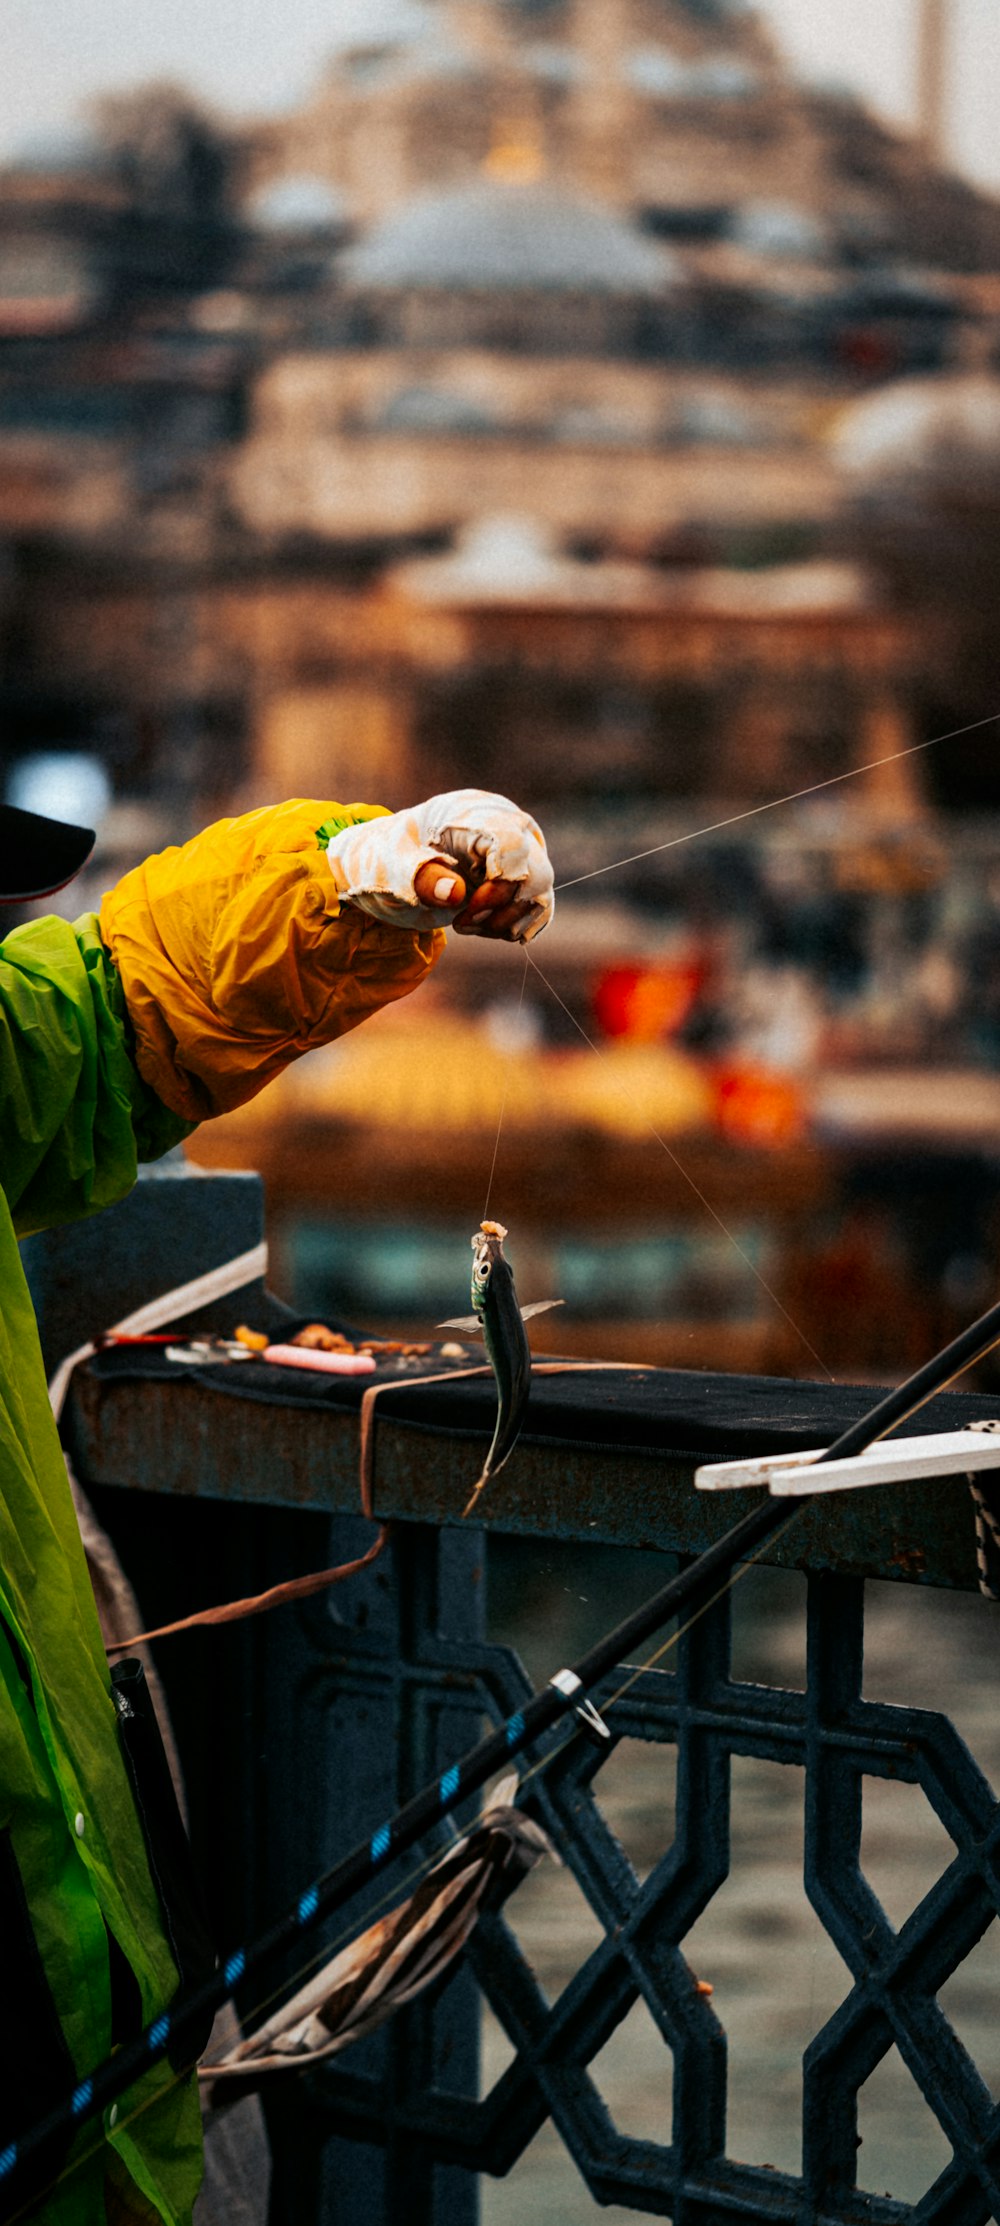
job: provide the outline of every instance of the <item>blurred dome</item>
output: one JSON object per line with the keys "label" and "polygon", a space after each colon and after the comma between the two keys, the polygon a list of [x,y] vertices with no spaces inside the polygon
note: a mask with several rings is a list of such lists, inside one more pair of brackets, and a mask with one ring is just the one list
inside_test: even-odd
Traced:
{"label": "blurred dome", "polygon": [[903,480],[978,480],[986,466],[992,478],[1000,471],[1000,379],[987,373],[973,372],[910,379],[893,383],[875,395],[851,406],[842,416],[834,438],[835,458],[850,477],[874,485]]}
{"label": "blurred dome", "polygon": [[552,530],[531,515],[495,513],[473,519],[460,531],[454,551],[445,557],[413,560],[399,571],[409,590],[425,597],[478,594],[496,597],[534,598],[565,586],[566,574],[577,569],[558,550]]}
{"label": "blurred dome", "polygon": [[245,204],[245,214],[251,223],[266,231],[309,232],[325,229],[340,229],[347,220],[348,212],[344,198],[324,180],[314,175],[304,174],[279,178],[257,189],[249,195]]}
{"label": "blurred dome", "polygon": [[392,212],[361,244],[342,258],[343,273],[357,285],[390,288],[430,287],[458,290],[556,289],[624,295],[657,294],[679,276],[679,265],[668,249],[649,241],[609,209],[544,183],[501,182],[479,177],[466,186],[425,195]]}
{"label": "blurred dome", "polygon": [[335,22],[329,26],[328,42],[336,55],[362,55],[400,47],[433,34],[437,20],[434,8],[417,0],[339,0]]}
{"label": "blurred dome", "polygon": [[586,563],[561,551],[551,526],[534,516],[514,513],[493,513],[470,520],[459,533],[454,550],[444,556],[412,558],[397,567],[392,577],[403,592],[422,602],[559,604],[605,606],[625,601],[657,602],[657,588],[645,567],[625,562]]}

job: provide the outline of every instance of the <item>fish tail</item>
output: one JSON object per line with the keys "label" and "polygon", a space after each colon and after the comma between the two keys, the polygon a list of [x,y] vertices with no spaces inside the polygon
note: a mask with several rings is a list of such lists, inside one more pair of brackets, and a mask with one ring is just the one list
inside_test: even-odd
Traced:
{"label": "fish tail", "polygon": [[467,1519],[474,1507],[485,1485],[489,1479],[489,1471],[484,1469],[474,1488],[470,1497],[463,1511],[462,1520]]}

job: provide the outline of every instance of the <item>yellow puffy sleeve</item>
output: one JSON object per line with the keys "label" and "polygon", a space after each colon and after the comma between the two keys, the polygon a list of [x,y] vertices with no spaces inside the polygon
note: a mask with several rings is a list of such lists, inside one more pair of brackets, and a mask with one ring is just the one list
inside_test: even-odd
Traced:
{"label": "yellow puffy sleeve", "polygon": [[340,904],[320,840],[332,822],[340,826],[381,815],[381,807],[298,800],[218,822],[185,844],[152,856],[124,877],[101,902],[100,932],[119,974],[135,1036],[138,1070],[165,1105],[194,1123],[244,1103],[302,1052],[346,1033],[380,1007],[411,992],[423,980],[444,949],[443,931],[419,932],[379,923],[351,904]]}

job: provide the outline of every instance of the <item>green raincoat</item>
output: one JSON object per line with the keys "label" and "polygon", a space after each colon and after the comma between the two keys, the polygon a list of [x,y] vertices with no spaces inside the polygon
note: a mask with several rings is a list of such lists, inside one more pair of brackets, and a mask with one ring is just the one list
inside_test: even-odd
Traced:
{"label": "green raincoat", "polygon": [[[386,926],[339,901],[321,851],[337,827],[379,815],[380,807],[297,801],[223,822],[134,870],[75,928],[52,916],[16,929],[0,945],[0,1839],[0,2201],[7,2144],[57,2096],[99,2064],[121,2033],[123,1989],[133,2021],[150,2022],[167,2006],[178,1984],[121,1755],[109,1677],[15,1237],[98,1211],[129,1191],[139,1161],[157,1158],[203,1117],[244,1101],[310,1045],[328,1042],[427,977],[445,936]],[[185,2226],[201,2177],[200,2113],[193,2082],[161,2063],[101,2127],[88,2121],[39,2213],[46,2226]]]}
{"label": "green raincoat", "polygon": [[[120,1198],[135,1180],[137,1157],[155,1158],[188,1131],[189,1124],[166,1112],[139,1077],[130,1057],[130,1031],[121,989],[90,917],[76,927],[51,917],[14,930],[0,946],[0,1868],[0,1967],[5,1975],[0,2040],[0,2170],[4,2143],[65,2087],[104,2059],[112,2046],[112,1966],[144,2023],[167,2006],[178,1984],[121,1755],[105,1656],[47,1388],[35,1322],[15,1237],[86,1214]],[[161,2062],[117,2108],[83,2127],[54,2188],[34,2214],[49,2226],[104,2226],[107,2218],[185,2226],[201,2179],[201,2127],[195,2083]]]}
{"label": "green raincoat", "polygon": [[[379,815],[379,805],[297,801],[226,820],[136,868],[105,897],[100,920],[37,919],[0,942],[0,1971],[0,2201],[10,2139],[107,2055],[127,2022],[152,2023],[178,1986],[118,1741],[111,1686],[15,1237],[99,1211],[132,1188],[138,1160],[156,1159],[206,1115],[243,1102],[311,1044],[327,1043],[427,977],[445,937],[386,926],[339,900],[321,852],[336,828]],[[194,2083],[160,2064],[100,2126],[89,2120],[37,2215],[48,2226],[185,2226],[201,2177],[201,2123]]]}

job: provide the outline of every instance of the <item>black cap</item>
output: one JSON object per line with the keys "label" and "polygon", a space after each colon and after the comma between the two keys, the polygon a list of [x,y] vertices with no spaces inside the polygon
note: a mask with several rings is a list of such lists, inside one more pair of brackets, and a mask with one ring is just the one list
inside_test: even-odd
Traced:
{"label": "black cap", "polygon": [[0,804],[0,902],[20,901],[50,896],[70,882],[88,859],[95,843],[95,831],[50,819],[12,805]]}

